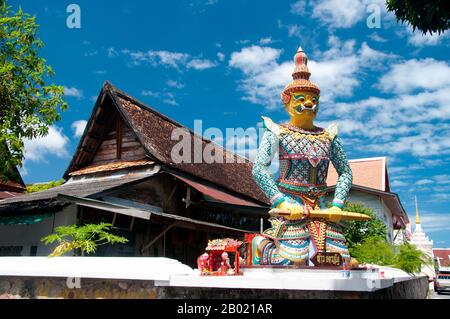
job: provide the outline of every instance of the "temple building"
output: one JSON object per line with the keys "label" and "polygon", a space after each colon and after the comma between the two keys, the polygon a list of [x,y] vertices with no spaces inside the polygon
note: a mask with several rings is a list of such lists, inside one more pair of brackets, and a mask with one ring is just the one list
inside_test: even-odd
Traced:
{"label": "temple building", "polygon": [[[251,162],[223,149],[133,98],[106,82],[102,88],[75,153],[64,175],[65,183],[53,188],[0,201],[0,249],[6,248],[9,255],[30,256],[46,256],[53,250],[54,246],[46,246],[41,242],[41,238],[52,233],[56,227],[64,225],[105,222],[113,224],[115,233],[128,238],[127,244],[101,246],[95,253],[99,256],[163,256],[176,259],[186,264],[193,266],[210,238],[233,237],[242,237],[244,233],[260,230],[260,218],[244,213],[251,207],[267,212],[268,201],[255,185],[251,177]],[[171,152],[177,141],[172,139],[172,133],[176,128],[191,138],[192,150],[199,146],[203,156],[218,156],[235,159],[231,164],[208,163],[208,158],[201,163],[175,163],[171,157]]]}
{"label": "temple building", "polygon": [[436,264],[437,268],[441,271],[444,271],[449,272],[450,270],[450,248],[433,248],[433,254]]}
{"label": "temple building", "polygon": [[428,256],[433,257],[433,241],[429,239],[429,238],[423,230],[421,225],[419,211],[418,207],[417,198],[415,198],[416,209],[415,228],[414,232],[412,234],[411,238],[410,243],[414,245],[419,249],[428,255]]}
{"label": "temple building", "polygon": [[[398,240],[399,234],[402,234],[409,222],[408,216],[397,194],[390,191],[388,170],[386,157],[376,157],[372,158],[368,158],[349,160],[349,164],[353,173],[353,183],[349,195],[348,201],[353,202],[360,202],[365,206],[374,210],[377,217],[385,223],[387,230],[387,240],[391,243]],[[337,174],[334,168],[330,165],[328,172],[327,182],[329,195],[330,199],[333,193],[337,178]]]}
{"label": "temple building", "polygon": [[[429,238],[423,230],[421,225],[418,204],[416,196],[415,198],[416,212],[415,225],[415,229],[413,233],[409,242],[414,245],[420,250],[426,254],[432,259],[434,258],[433,249],[433,241],[429,239]],[[432,278],[435,276],[435,268],[431,265],[424,265],[421,272]]]}

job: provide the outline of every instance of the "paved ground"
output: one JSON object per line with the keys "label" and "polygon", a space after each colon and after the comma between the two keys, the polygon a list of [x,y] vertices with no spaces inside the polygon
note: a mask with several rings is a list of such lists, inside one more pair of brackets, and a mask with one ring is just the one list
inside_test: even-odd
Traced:
{"label": "paved ground", "polygon": [[433,292],[433,296],[432,299],[450,299],[450,292],[446,292],[442,294],[439,295],[435,292]]}

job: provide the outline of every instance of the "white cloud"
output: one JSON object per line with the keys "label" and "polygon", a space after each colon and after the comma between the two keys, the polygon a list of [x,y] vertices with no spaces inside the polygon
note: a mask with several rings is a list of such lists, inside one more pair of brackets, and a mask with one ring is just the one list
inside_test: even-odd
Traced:
{"label": "white cloud", "polygon": [[74,137],[76,138],[81,137],[84,131],[87,124],[87,121],[85,120],[78,120],[74,122],[73,122],[71,126],[72,129],[74,133]]}
{"label": "white cloud", "polygon": [[141,93],[142,96],[148,96],[153,98],[162,100],[162,102],[171,105],[178,105],[178,104],[173,93],[169,92],[156,92],[148,90],[142,90]]}
{"label": "white cloud", "polygon": [[64,95],[69,97],[73,97],[79,100],[83,99],[84,97],[82,90],[79,89],[75,87],[68,87],[64,86]]}
{"label": "white cloud", "polygon": [[283,50],[276,49],[269,47],[263,47],[254,45],[249,47],[244,48],[239,52],[234,52],[231,54],[231,58],[229,62],[230,66],[241,69],[246,73],[250,74],[255,73],[259,73],[263,69],[276,65],[276,61],[279,57]]}
{"label": "white cloud", "polygon": [[448,63],[444,61],[438,61],[431,58],[425,58],[427,59],[418,60],[414,59],[393,65],[390,71],[382,77],[379,84],[383,91],[388,92],[392,91],[396,93],[407,93],[417,89],[436,90],[450,85],[450,67]]}
{"label": "white cloud", "polygon": [[185,64],[189,56],[188,54],[184,53],[175,52],[171,52],[163,50],[159,51],[155,51],[151,50],[146,52],[138,51],[131,51],[126,49],[121,51],[130,57],[133,65],[139,66],[143,63],[146,63],[152,66],[156,66],[161,65],[174,68],[179,68],[179,66]]}
{"label": "white cloud", "polygon": [[210,60],[206,59],[201,59],[193,57],[186,53],[177,52],[173,52],[162,50],[158,51],[150,50],[145,52],[141,51],[133,51],[125,49],[120,52],[130,58],[132,66],[139,66],[143,64],[148,65],[152,67],[162,66],[172,68],[179,70],[186,68],[191,69],[202,70],[214,67],[216,66],[216,63]]}
{"label": "white cloud", "polygon": [[374,32],[373,33],[369,35],[369,38],[374,41],[377,42],[383,43],[387,42],[387,40],[379,35],[378,33]]}
{"label": "white cloud", "polygon": [[225,54],[221,52],[219,52],[218,51],[217,56],[220,62],[221,60],[221,62],[224,61],[225,57]]}
{"label": "white cloud", "polygon": [[435,175],[433,178],[436,183],[439,184],[450,184],[450,175],[444,174],[438,174],[440,175]]}
{"label": "white cloud", "polygon": [[392,187],[402,187],[409,186],[409,183],[403,181],[397,180],[393,180],[393,182],[392,180],[390,184],[391,186]]}
{"label": "white cloud", "polygon": [[265,45],[269,44],[273,42],[274,42],[271,37],[267,37],[265,38],[261,38],[258,42],[260,43],[258,44]]}
{"label": "white cloud", "polygon": [[355,73],[358,69],[357,58],[356,56],[349,56],[345,57],[338,57],[333,60],[326,60],[321,62],[311,61],[309,64],[309,68],[312,74],[311,81],[317,83],[321,90],[321,98],[322,102],[327,102],[332,101],[335,97],[340,96],[348,97],[352,96],[354,88],[358,86],[360,82],[357,78]]}
{"label": "white cloud", "polygon": [[113,58],[119,56],[119,54],[115,49],[114,47],[111,47],[107,49],[107,54],[108,58]]}
{"label": "white cloud", "polygon": [[179,105],[175,99],[175,98],[174,94],[170,93],[171,92],[165,94],[166,98],[164,99],[163,100],[164,103],[175,106]]}
{"label": "white cloud", "polygon": [[179,89],[185,88],[183,87],[186,85],[180,82],[178,82],[174,80],[169,79],[166,83],[169,87],[171,87]]}
{"label": "white cloud", "polygon": [[435,46],[440,44],[444,41],[449,38],[450,34],[448,31],[440,34],[436,33],[432,34],[428,33],[424,34],[419,30],[413,31],[411,26],[405,26],[407,31],[406,31],[408,38],[408,43],[414,46],[418,47],[431,46]]}
{"label": "white cloud", "polygon": [[433,184],[434,182],[433,180],[429,179],[419,179],[421,180],[417,180],[415,183],[415,185],[424,185]]}
{"label": "white cloud", "polygon": [[310,1],[310,5],[313,5],[313,12],[312,17],[316,18],[324,23],[336,28],[348,28],[353,26],[365,17],[366,6],[363,1],[355,0],[321,0],[319,1]]}
{"label": "white cloud", "polygon": [[98,53],[98,51],[87,51],[89,52],[85,52],[84,55],[86,57],[92,57],[97,55]]}
{"label": "white cloud", "polygon": [[299,0],[291,4],[291,13],[299,15],[303,15],[305,13],[306,7],[306,0]]}
{"label": "white cloud", "polygon": [[303,16],[312,17],[331,28],[350,28],[362,21],[366,21],[374,13],[374,8],[378,9],[380,13],[380,18],[385,23],[390,23],[393,19],[394,15],[386,10],[385,0],[314,0],[304,1],[300,0],[291,5],[291,13]]}
{"label": "white cloud", "polygon": [[187,67],[188,69],[192,68],[198,70],[202,70],[214,67],[217,65],[215,63],[209,60],[205,59],[193,59],[187,63]]}
{"label": "white cloud", "polygon": [[398,56],[394,54],[390,53],[386,53],[379,51],[370,48],[366,42],[363,42],[359,51],[360,59],[360,63],[365,67],[369,69],[373,69],[377,70],[385,68],[387,63],[392,60],[398,58]]}
{"label": "white cloud", "polygon": [[253,46],[242,48],[240,52],[232,52],[229,64],[230,66],[241,70],[245,75],[244,79],[240,81],[240,90],[244,91],[245,96],[242,98],[256,104],[261,104],[271,108],[275,107],[279,102],[279,95],[284,85],[288,83],[289,79],[289,72],[292,72],[292,62],[278,64],[277,60],[283,51],[269,47]]}
{"label": "white cloud", "polygon": [[278,20],[278,28],[281,29],[287,29],[289,38],[290,37],[298,37],[298,39],[301,35],[300,30],[300,26],[295,24],[291,24],[285,25],[280,21],[282,20]]}
{"label": "white cloud", "polygon": [[[330,36],[329,41],[330,49],[318,55],[318,60],[310,60],[308,65],[312,74],[311,81],[317,84],[321,90],[321,102],[331,102],[338,97],[349,97],[353,95],[354,89],[360,85],[359,74],[361,69],[384,68],[387,61],[396,57],[391,54],[387,54],[370,48],[367,43],[363,43],[360,49],[356,51],[354,39],[342,42],[336,36]],[[240,81],[240,90],[245,92],[244,99],[256,104],[261,104],[274,109],[276,105],[280,105],[279,96],[285,85],[292,81],[291,75],[294,68],[292,60],[278,62],[282,50],[266,46],[259,46],[253,45],[232,53],[229,63],[230,66],[241,70],[244,74],[244,79]]]}
{"label": "white cloud", "polygon": [[[450,214],[441,214],[425,213],[421,213],[420,217],[422,228],[423,228],[425,232],[430,232],[428,233],[443,231],[449,231],[450,229]],[[410,219],[413,220],[415,219]]]}
{"label": "white cloud", "polygon": [[67,145],[70,139],[63,133],[63,129],[56,126],[50,126],[48,133],[45,137],[41,137],[30,140],[24,140],[25,150],[25,161],[33,161],[37,162],[41,161],[45,161],[45,158],[49,155],[54,155],[61,158],[68,157]]}
{"label": "white cloud", "polygon": [[286,26],[288,31],[288,36],[291,37],[300,37],[300,26],[292,24]]}
{"label": "white cloud", "polygon": [[[370,97],[366,99],[350,103],[338,103],[332,108],[325,108],[322,114],[326,117],[331,117],[341,123],[341,133],[351,136],[358,136],[365,139],[364,150],[381,154],[410,154],[421,157],[442,156],[450,153],[450,113],[450,85],[431,92],[425,91],[417,93],[395,95],[389,98]],[[441,162],[429,157],[427,162],[422,165],[437,165]],[[351,129],[344,128],[349,125]]]}
{"label": "white cloud", "polygon": [[149,90],[142,90],[141,93],[142,96],[149,96],[151,97],[158,98],[160,97],[160,93],[151,91]]}

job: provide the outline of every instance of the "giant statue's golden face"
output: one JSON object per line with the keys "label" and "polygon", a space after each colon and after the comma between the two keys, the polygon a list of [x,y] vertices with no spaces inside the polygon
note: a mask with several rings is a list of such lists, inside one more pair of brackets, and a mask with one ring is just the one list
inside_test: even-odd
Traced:
{"label": "giant statue's golden face", "polygon": [[286,104],[286,110],[292,118],[309,118],[314,119],[318,111],[319,97],[318,95],[308,91],[298,91],[290,93],[290,99],[288,104]]}

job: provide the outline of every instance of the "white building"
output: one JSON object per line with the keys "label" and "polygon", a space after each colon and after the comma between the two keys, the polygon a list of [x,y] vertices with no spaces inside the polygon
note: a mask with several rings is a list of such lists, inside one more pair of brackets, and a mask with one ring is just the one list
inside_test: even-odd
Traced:
{"label": "white building", "polygon": [[[423,230],[421,226],[418,206],[417,199],[415,197],[416,211],[415,229],[411,237],[410,243],[416,246],[420,250],[426,254],[432,259],[434,258],[433,249],[433,241],[429,239],[429,238]],[[435,276],[435,271],[433,265],[425,265],[422,269],[422,273],[432,278]]]}
{"label": "white building", "polygon": [[[386,157],[363,158],[348,161],[353,173],[353,183],[350,191],[348,200],[351,202],[359,202],[369,208],[373,209],[377,217],[385,223],[387,228],[387,240],[391,243],[398,241],[397,235],[403,233],[409,220],[405,210],[402,205],[398,195],[390,191],[388,170]],[[338,176],[334,168],[331,164],[328,171],[327,186],[328,184],[328,195],[331,199],[334,193],[334,189]]]}

